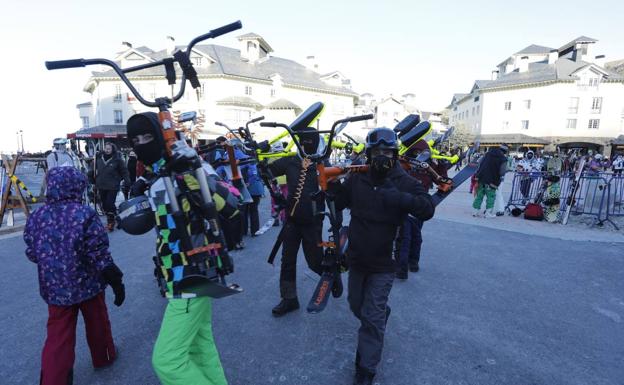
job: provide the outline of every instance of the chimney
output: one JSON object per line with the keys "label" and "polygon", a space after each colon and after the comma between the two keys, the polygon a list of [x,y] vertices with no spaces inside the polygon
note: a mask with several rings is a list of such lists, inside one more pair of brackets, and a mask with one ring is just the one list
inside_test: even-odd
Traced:
{"label": "chimney", "polygon": [[128,42],[124,41],[121,43],[120,52],[124,52],[132,48],[132,44]]}
{"label": "chimney", "polygon": [[552,65],[553,64],[555,63],[559,56],[558,51],[557,49],[551,49],[548,56],[548,64]]}
{"label": "chimney", "polygon": [[605,55],[599,55],[595,57],[594,62],[597,66],[605,68],[604,67],[606,62],[606,58]]}
{"label": "chimney", "polygon": [[491,73],[491,80],[497,80],[499,75],[499,71],[497,70],[493,70]]}
{"label": "chimney", "polygon": [[165,44],[167,55],[170,55],[174,52],[175,48],[175,39],[171,36],[166,36],[166,42]]}
{"label": "chimney", "polygon": [[305,62],[307,67],[312,70],[314,71],[318,71],[318,64],[314,55],[308,55]]}
{"label": "chimney", "polygon": [[529,64],[528,60],[530,58],[527,56],[522,56],[520,59],[518,66],[518,69],[520,73],[523,73],[528,71]]}

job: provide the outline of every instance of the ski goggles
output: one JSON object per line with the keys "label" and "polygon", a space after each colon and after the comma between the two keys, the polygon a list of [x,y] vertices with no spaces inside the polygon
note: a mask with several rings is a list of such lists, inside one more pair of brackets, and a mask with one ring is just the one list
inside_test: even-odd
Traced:
{"label": "ski goggles", "polygon": [[388,129],[383,129],[381,130],[374,130],[369,133],[367,137],[366,142],[368,147],[374,147],[383,144],[387,146],[395,146],[397,143],[397,139],[396,135],[392,130]]}

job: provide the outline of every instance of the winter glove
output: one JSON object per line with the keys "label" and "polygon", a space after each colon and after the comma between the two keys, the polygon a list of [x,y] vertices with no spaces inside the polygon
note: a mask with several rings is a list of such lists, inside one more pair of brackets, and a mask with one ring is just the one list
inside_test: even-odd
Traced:
{"label": "winter glove", "polygon": [[413,198],[411,194],[400,191],[393,186],[389,187],[383,185],[379,190],[384,207],[389,208],[397,208],[401,210],[409,210],[413,205]]}
{"label": "winter glove", "polygon": [[115,298],[113,303],[117,306],[121,306],[125,299],[125,287],[122,281],[123,274],[116,264],[113,263],[105,268],[102,272],[105,282],[110,285],[113,291]]}
{"label": "winter glove", "polygon": [[149,188],[149,184],[143,177],[137,179],[135,183],[130,187],[129,192],[129,197],[131,198],[139,196],[144,194],[147,189]]}

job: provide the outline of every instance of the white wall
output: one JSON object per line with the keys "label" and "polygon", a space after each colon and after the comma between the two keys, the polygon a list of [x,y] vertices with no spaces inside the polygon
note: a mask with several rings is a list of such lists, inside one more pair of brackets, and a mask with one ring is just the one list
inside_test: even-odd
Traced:
{"label": "white wall", "polygon": [[[580,87],[574,83],[557,83],[548,86],[513,89],[486,93],[482,94],[483,106],[482,134],[520,133],[536,137],[563,136],[608,137],[615,137],[621,134],[620,122],[622,109],[624,108],[624,84],[618,83],[602,83],[597,87]],[[602,97],[602,109],[600,114],[592,113],[591,106],[593,97]],[[578,113],[570,113],[568,109],[571,97],[579,97]],[[588,119],[600,119],[600,129],[588,129]],[[576,129],[567,129],[567,119],[577,119]],[[521,125],[521,120],[529,120],[529,130],[522,130]],[[510,111],[506,111],[503,106],[509,101],[513,104]],[[531,100],[531,108],[526,110],[523,100]],[[508,129],[503,128],[503,121],[509,121]]]}

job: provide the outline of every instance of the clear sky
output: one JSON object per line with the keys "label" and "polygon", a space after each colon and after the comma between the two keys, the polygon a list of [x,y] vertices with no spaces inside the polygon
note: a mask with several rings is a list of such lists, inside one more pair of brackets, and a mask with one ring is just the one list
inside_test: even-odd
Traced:
{"label": "clear sky", "polygon": [[80,125],[76,105],[88,99],[82,90],[91,70],[81,69],[46,71],[44,60],[79,58],[112,57],[124,40],[136,46],[145,45],[157,50],[164,48],[164,36],[171,35],[181,44],[209,30],[239,19],[243,22],[243,29],[209,42],[236,48],[238,34],[253,32],[262,35],[275,50],[274,55],[302,61],[306,55],[315,54],[324,69],[337,69],[351,78],[354,90],[360,93],[371,92],[379,96],[415,93],[421,110],[439,110],[446,106],[455,92],[468,92],[474,79],[489,79],[493,66],[531,43],[557,48],[582,34],[599,40],[596,54],[605,54],[608,60],[624,59],[624,0],[562,1],[535,0],[515,1],[403,1],[334,0],[298,1],[290,0],[234,1],[184,0],[170,1],[135,1],[3,0],[0,16],[1,78],[0,102],[4,113],[0,151],[16,151],[16,130],[24,130],[25,150],[49,149],[53,138],[77,130]]}

